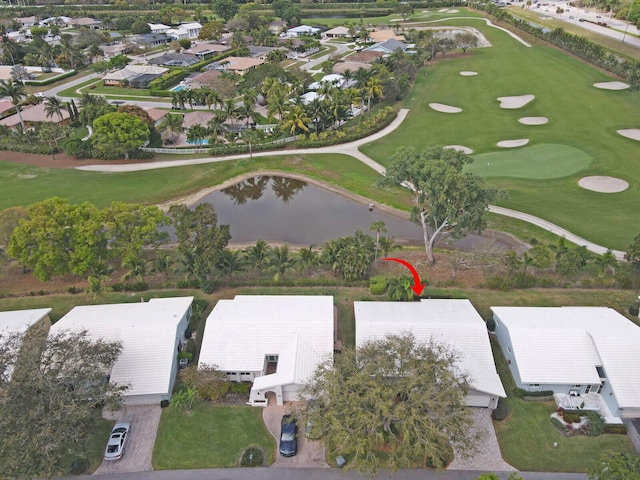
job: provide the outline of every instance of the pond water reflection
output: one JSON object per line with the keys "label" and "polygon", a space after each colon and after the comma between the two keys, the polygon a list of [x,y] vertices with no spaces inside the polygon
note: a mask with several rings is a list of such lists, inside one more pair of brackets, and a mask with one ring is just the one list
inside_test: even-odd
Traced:
{"label": "pond water reflection", "polygon": [[412,241],[421,241],[421,229],[409,221],[381,211],[375,207],[371,212],[367,205],[363,205],[340,195],[300,180],[277,176],[255,176],[223,190],[214,192],[201,199],[198,203],[211,203],[216,210],[219,224],[229,224],[233,242],[242,243],[253,243],[259,239],[269,242],[284,242],[296,244],[320,246],[330,239],[351,235],[359,228],[370,234],[370,225],[377,221],[385,222],[387,230],[385,235]]}

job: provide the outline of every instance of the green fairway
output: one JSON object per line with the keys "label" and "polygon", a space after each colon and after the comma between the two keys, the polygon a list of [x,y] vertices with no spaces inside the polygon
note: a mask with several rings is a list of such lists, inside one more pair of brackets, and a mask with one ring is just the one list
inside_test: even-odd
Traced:
{"label": "green fairway", "polygon": [[591,162],[591,157],[585,152],[575,147],[564,145],[539,144],[534,146],[482,154],[473,156],[473,163],[466,166],[465,170],[484,177],[504,177],[538,179],[560,178],[580,172],[588,168]]}
{"label": "green fairway", "polygon": [[[413,90],[403,104],[411,110],[401,126],[385,138],[363,146],[362,151],[383,165],[388,165],[391,157],[400,146],[412,146],[420,150],[433,145],[462,145],[473,149],[476,161],[469,169],[487,177],[490,183],[508,190],[510,195],[501,205],[546,219],[596,243],[615,249],[626,249],[640,230],[640,167],[640,142],[621,137],[615,130],[639,127],[640,96],[638,92],[601,90],[593,87],[594,83],[617,79],[554,48],[524,46],[504,32],[488,26],[483,21],[466,18],[439,22],[435,25],[471,25],[483,33],[493,47],[472,49],[465,55],[439,61],[419,73]],[[624,179],[631,185],[628,190],[615,194],[605,194],[588,191],[578,186],[578,179],[589,175],[607,175]],[[497,97],[535,94],[535,99],[520,109],[502,109]],[[529,139],[528,147],[506,150],[495,146],[498,142],[512,139]],[[456,114],[439,113],[428,106],[433,102],[461,107],[463,112]],[[550,120],[544,125],[522,125],[518,119],[542,115]],[[479,72],[477,76],[461,76],[463,70]]]}

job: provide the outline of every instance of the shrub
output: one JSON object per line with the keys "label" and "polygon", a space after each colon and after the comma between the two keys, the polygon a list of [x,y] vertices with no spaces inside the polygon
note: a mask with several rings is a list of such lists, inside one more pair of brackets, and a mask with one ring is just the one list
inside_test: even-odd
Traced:
{"label": "shrub", "polygon": [[508,416],[509,412],[509,408],[508,404],[505,399],[499,397],[498,402],[496,409],[493,410],[492,415],[493,419],[497,421],[502,421]]}
{"label": "shrub", "polygon": [[639,313],[640,308],[640,304],[636,303],[629,306],[629,310],[628,311],[631,316],[633,316],[637,317]]}
{"label": "shrub", "polygon": [[382,295],[386,292],[387,288],[387,280],[385,276],[376,276],[370,278],[370,293],[373,295]]}
{"label": "shrub", "polygon": [[486,320],[487,328],[490,332],[494,332],[495,330],[495,321],[493,317],[493,315]]}
{"label": "shrub", "polygon": [[67,289],[68,293],[72,294],[76,294],[82,292],[82,291],[83,290],[76,287],[72,286]]}
{"label": "shrub", "polygon": [[251,389],[251,384],[246,382],[237,383],[239,382],[233,382],[235,383],[231,383],[231,393],[244,395],[249,394],[249,393]]}
{"label": "shrub", "polygon": [[533,398],[546,397],[553,396],[553,391],[527,391],[516,387],[513,391],[514,396],[522,399],[529,398]]}
{"label": "shrub", "polygon": [[183,350],[179,352],[177,357],[179,360],[185,358],[189,361],[191,361],[193,358],[193,354],[185,350]]}
{"label": "shrub", "polygon": [[558,418],[554,417],[550,417],[550,420],[553,425],[560,430],[563,431],[566,429],[565,426]]}
{"label": "shrub", "polygon": [[25,83],[26,85],[41,86],[45,86],[61,80],[72,76],[77,73],[74,69],[69,71],[65,72],[55,76],[50,77],[46,79],[38,81],[39,80],[26,80]]}
{"label": "shrub", "polygon": [[566,423],[578,423],[581,421],[581,417],[579,413],[565,410],[563,414],[563,419],[564,419]]}
{"label": "shrub", "polygon": [[588,425],[587,436],[593,437],[601,435],[604,431],[605,425],[604,420],[602,416],[596,412],[592,411],[586,412],[586,416],[588,420]]}
{"label": "shrub", "polygon": [[185,69],[174,69],[155,79],[150,82],[149,85],[150,90],[165,90],[170,88],[174,86],[189,75],[189,71]]}
{"label": "shrub", "polygon": [[176,284],[177,288],[181,289],[198,288],[199,288],[200,284],[197,280],[178,280]]}
{"label": "shrub", "polygon": [[195,340],[193,338],[189,338],[186,343],[185,346],[185,351],[189,353],[193,356],[195,356],[197,349]]}
{"label": "shrub", "polygon": [[627,428],[625,424],[605,424],[603,429],[604,433],[617,434],[627,434]]}
{"label": "shrub", "polygon": [[186,388],[195,388],[200,398],[206,400],[217,401],[223,398],[229,392],[229,383],[226,374],[213,368],[204,368],[198,369],[195,365],[186,368],[180,371],[179,375],[182,382]]}

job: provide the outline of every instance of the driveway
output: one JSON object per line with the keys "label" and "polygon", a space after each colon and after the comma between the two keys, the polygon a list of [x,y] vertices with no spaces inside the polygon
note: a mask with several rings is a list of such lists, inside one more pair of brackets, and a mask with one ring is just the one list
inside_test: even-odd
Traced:
{"label": "driveway", "polygon": [[[103,461],[102,465],[95,471],[93,475],[141,472],[153,470],[151,461],[153,448],[155,441],[162,408],[158,405],[139,405],[137,406],[126,406],[116,412],[106,412],[102,415],[108,419],[119,421],[127,421],[131,423],[131,432],[126,445],[123,457],[117,461]],[[107,439],[105,438],[105,448]]]}
{"label": "driveway", "polygon": [[491,410],[482,408],[472,408],[472,414],[474,422],[471,433],[475,435],[479,433],[483,436],[477,445],[478,449],[476,453],[470,457],[465,458],[454,451],[455,456],[454,460],[446,470],[473,470],[490,472],[511,471],[517,470],[505,462],[502,458],[499,446],[491,418]]}
{"label": "driveway", "polygon": [[[297,441],[298,439],[297,455],[293,457],[283,457],[277,452],[275,461],[271,467],[299,468],[310,467],[330,467],[325,461],[325,449],[324,444],[320,441],[315,441],[307,439],[304,433],[304,426],[299,423]],[[284,406],[269,405],[263,409],[263,419],[268,429],[278,444],[280,436],[280,424],[283,415],[292,411],[295,405],[293,402],[285,402]]]}

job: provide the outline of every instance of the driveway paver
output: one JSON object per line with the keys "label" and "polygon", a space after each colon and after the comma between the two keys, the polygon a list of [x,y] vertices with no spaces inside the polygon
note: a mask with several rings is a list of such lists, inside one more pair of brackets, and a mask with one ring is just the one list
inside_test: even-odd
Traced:
{"label": "driveway paver", "polygon": [[[297,467],[324,467],[329,468],[329,466],[325,461],[325,448],[323,442],[307,439],[304,433],[304,426],[298,421],[298,432],[297,439],[298,443],[296,456],[290,457],[284,457],[279,454],[279,451],[276,452],[276,459],[272,467],[282,467],[286,468]],[[292,402],[285,402],[284,406],[270,405],[264,407],[263,414],[263,419],[268,429],[278,444],[280,437],[280,425],[283,414],[292,412],[294,405]]]}
{"label": "driveway paver", "polygon": [[[127,421],[131,423],[131,431],[122,459],[115,461],[103,461],[102,465],[95,471],[93,475],[141,472],[153,470],[152,463],[152,454],[161,414],[161,407],[157,405],[137,405],[135,406],[126,406],[116,412],[106,412],[102,415],[108,419],[119,421]],[[105,448],[108,439],[104,438]]]}
{"label": "driveway paver", "polygon": [[501,454],[491,417],[491,412],[489,409],[477,408],[472,408],[472,413],[474,422],[471,433],[475,435],[479,433],[482,435],[482,439],[477,446],[478,450],[472,457],[465,458],[454,451],[455,456],[454,460],[446,470],[475,470],[491,472],[508,471],[515,471],[516,469],[503,460]]}

